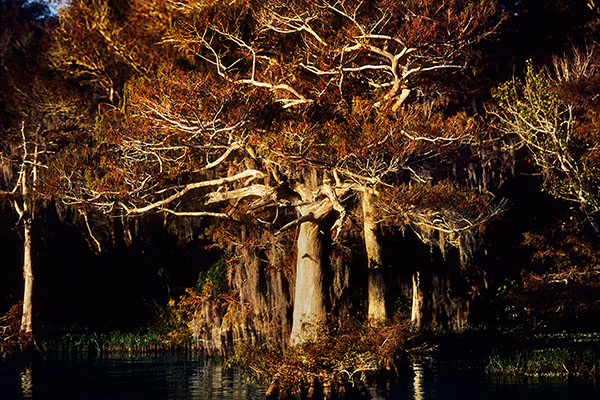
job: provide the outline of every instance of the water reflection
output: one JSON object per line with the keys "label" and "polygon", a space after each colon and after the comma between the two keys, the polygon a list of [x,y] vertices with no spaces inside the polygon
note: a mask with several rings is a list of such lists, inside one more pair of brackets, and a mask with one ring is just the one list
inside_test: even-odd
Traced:
{"label": "water reflection", "polygon": [[[0,363],[0,399],[5,400],[29,399],[34,400],[58,399],[97,400],[103,399],[120,400],[142,399],[149,400],[254,400],[265,398],[265,387],[248,385],[240,370],[225,368],[221,361],[211,359],[178,357],[107,357],[101,358],[69,358],[40,360],[28,364],[8,366]],[[510,380],[487,377],[481,368],[437,363],[430,360],[414,360],[401,374],[398,380],[378,382],[370,388],[374,400],[400,399],[417,400],[440,400],[457,399],[464,400],[495,399],[499,400],[536,399],[545,400],[598,399],[600,392],[591,382],[566,380]]]}
{"label": "water reflection", "polygon": [[0,400],[25,399],[37,400],[56,399],[75,399],[80,400],[93,399],[129,400],[133,399],[162,400],[244,400],[265,398],[265,388],[248,384],[239,370],[226,369],[220,361],[199,358],[171,357],[114,357],[110,358],[69,358],[40,360],[24,365],[0,365]]}
{"label": "water reflection", "polygon": [[33,392],[32,365],[23,366],[19,374],[20,382],[21,393],[23,399],[33,399]]}
{"label": "water reflection", "polygon": [[177,398],[205,400],[222,399],[238,399],[261,398],[261,388],[248,385],[245,379],[238,369],[225,369],[222,363],[214,360],[204,360],[198,362],[196,366],[188,366],[188,370],[178,376],[172,376],[169,380],[169,391],[175,394]]}
{"label": "water reflection", "polygon": [[486,375],[482,366],[457,362],[446,362],[442,363],[428,360],[414,360],[395,382],[379,382],[372,390],[374,400],[402,399],[415,400],[450,400],[454,399],[469,400],[491,399],[496,400],[593,400],[600,400],[600,389],[591,381],[583,379],[545,378],[509,379],[490,376]]}
{"label": "water reflection", "polygon": [[432,381],[433,371],[421,360],[414,360],[411,367],[414,375],[413,380],[413,400],[424,400],[437,399],[436,395],[435,386]]}

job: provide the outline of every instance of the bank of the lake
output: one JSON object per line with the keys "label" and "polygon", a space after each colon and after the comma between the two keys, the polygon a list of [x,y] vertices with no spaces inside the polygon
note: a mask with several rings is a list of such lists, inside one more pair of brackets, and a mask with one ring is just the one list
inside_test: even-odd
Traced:
{"label": "bank of the lake", "polygon": [[[308,394],[311,383],[318,379],[320,385],[331,382],[345,386],[360,386],[365,382],[371,392],[378,391],[385,398],[401,388],[405,393],[407,382],[419,383],[432,375],[434,391],[439,391],[437,377],[454,376],[447,382],[473,380],[480,383],[473,391],[481,394],[489,390],[493,382],[508,382],[527,387],[531,382],[543,381],[566,390],[574,383],[587,387],[600,380],[600,333],[531,333],[472,326],[461,330],[425,329],[416,331],[409,325],[399,324],[395,329],[365,325],[350,326],[331,330],[312,346],[286,350],[282,352],[262,346],[246,348],[241,354],[236,347],[236,355],[214,359],[202,358],[202,349],[190,340],[178,342],[169,341],[169,331],[156,326],[127,331],[99,331],[79,326],[45,331],[45,335],[36,338],[37,349],[27,353],[22,353],[2,364],[3,373],[29,381],[29,367],[43,369],[49,366],[71,365],[74,369],[85,368],[81,374],[101,374],[103,370],[134,365],[144,375],[147,367],[185,369],[210,368],[214,365],[234,367],[225,374],[240,374],[242,381],[250,380],[266,387],[275,380],[279,380],[277,395],[286,395],[287,391]],[[130,383],[134,386],[140,383],[134,380]],[[297,382],[296,386],[286,384],[290,382]],[[386,349],[381,343],[393,348]],[[262,368],[262,374],[255,374]]]}
{"label": "bank of the lake", "polygon": [[458,331],[425,331],[415,339],[409,352],[416,358],[432,358],[449,361],[460,361],[482,365],[488,375],[524,379],[530,377],[550,377],[562,379],[572,378],[595,381],[600,379],[600,332],[525,333],[521,332],[506,332],[499,330],[467,330]]}

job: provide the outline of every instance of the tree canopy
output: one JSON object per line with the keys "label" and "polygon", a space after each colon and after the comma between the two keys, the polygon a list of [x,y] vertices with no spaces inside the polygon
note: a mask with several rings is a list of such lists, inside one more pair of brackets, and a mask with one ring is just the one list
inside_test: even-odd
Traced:
{"label": "tree canopy", "polygon": [[[104,220],[117,221],[107,229],[123,229],[125,239],[138,221],[159,214],[175,230],[197,218],[207,234],[228,256],[227,296],[203,293],[196,331],[208,337],[220,337],[235,307],[239,324],[257,330],[262,339],[275,335],[281,343],[301,344],[314,339],[333,311],[339,315],[357,308],[360,316],[374,324],[390,320],[397,297],[410,297],[412,323],[421,326],[439,319],[458,327],[468,322],[470,305],[488,285],[488,236],[518,204],[510,190],[525,173],[540,174],[539,187],[557,199],[578,206],[566,230],[594,249],[599,235],[597,171],[598,89],[598,9],[594,2],[465,0],[436,1],[340,0],[148,1],[72,0],[54,15],[38,2],[2,2],[2,32],[0,39],[3,130],[3,196],[22,211],[25,204],[55,204],[72,209],[98,252],[102,246],[97,230]],[[394,253],[395,246],[408,253],[411,237],[432,251],[415,261]],[[440,254],[436,275],[426,267]],[[570,26],[546,23],[561,18],[572,22]],[[261,323],[251,318],[264,312]],[[366,277],[364,284],[349,276]]]}

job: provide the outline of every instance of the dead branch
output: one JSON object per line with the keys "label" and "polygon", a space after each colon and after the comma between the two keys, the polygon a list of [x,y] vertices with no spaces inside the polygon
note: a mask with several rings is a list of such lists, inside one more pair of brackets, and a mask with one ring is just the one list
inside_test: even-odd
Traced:
{"label": "dead branch", "polygon": [[206,187],[217,186],[246,179],[261,179],[265,176],[263,172],[256,170],[247,170],[233,176],[187,184],[182,189],[178,189],[176,193],[166,198],[143,207],[129,207],[122,203],[120,204],[127,214],[141,214],[164,206],[180,198],[192,190]]}

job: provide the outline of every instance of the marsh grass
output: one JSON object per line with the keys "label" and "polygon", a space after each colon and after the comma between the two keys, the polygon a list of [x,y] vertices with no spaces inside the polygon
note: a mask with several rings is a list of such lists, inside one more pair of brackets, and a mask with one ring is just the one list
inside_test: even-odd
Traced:
{"label": "marsh grass", "polygon": [[600,379],[600,332],[577,333],[567,332],[538,334],[534,335],[523,332],[514,332],[508,333],[496,328],[471,326],[460,330],[437,329],[433,330],[422,330],[408,341],[407,351],[414,358],[427,357],[442,361],[465,362],[484,367],[487,373],[493,375],[517,377],[555,377],[564,378],[573,377],[589,379]]}
{"label": "marsh grass", "polygon": [[586,333],[580,334],[560,333],[554,334],[537,335],[521,345],[518,349],[488,356],[486,364],[486,371],[491,374],[513,376],[553,377],[579,377],[595,379],[599,377],[600,359],[600,333]]}
{"label": "marsh grass", "polygon": [[155,328],[148,328],[131,331],[125,331],[117,330],[109,332],[100,332],[84,328],[72,327],[61,332],[50,335],[41,340],[41,346],[44,352],[53,352],[108,353],[147,353],[170,352],[188,352],[193,349],[189,346],[177,346],[170,343],[165,339],[165,334],[162,330]]}

